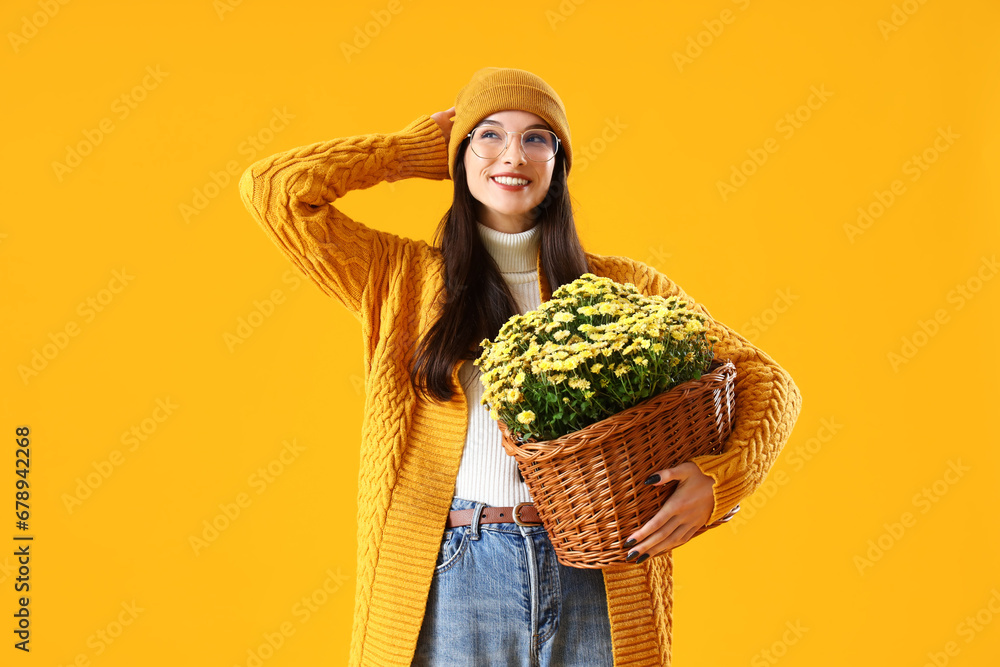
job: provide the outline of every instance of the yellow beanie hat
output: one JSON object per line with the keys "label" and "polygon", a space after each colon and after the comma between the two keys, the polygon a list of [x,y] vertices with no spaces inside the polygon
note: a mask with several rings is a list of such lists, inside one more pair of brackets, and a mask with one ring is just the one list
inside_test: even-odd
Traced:
{"label": "yellow beanie hat", "polygon": [[534,113],[546,121],[560,140],[561,147],[565,152],[565,168],[568,175],[572,155],[569,128],[563,103],[553,88],[537,76],[525,70],[510,68],[486,67],[475,72],[470,80],[458,93],[455,103],[455,114],[449,142],[449,174],[454,179],[454,167],[459,146],[476,124],[488,115],[505,110],[519,110]]}

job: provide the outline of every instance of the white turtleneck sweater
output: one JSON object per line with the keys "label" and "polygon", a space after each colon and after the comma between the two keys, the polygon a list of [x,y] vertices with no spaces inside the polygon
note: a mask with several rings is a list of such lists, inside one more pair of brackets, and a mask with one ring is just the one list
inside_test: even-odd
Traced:
{"label": "white turtleneck sweater", "polygon": [[[491,506],[512,506],[520,502],[532,502],[528,487],[519,479],[516,461],[503,450],[498,423],[490,417],[486,406],[480,404],[483,390],[479,369],[468,359],[459,369],[459,378],[466,394],[468,410],[468,429],[454,494],[458,498],[485,503]],[[516,301],[521,315],[540,306],[538,284],[537,259],[541,239],[539,225],[521,233],[503,233],[477,222],[480,238],[498,266]]]}

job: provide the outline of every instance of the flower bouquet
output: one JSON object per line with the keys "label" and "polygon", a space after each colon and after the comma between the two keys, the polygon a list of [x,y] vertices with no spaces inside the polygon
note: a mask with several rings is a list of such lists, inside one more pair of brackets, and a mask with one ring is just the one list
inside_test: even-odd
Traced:
{"label": "flower bouquet", "polygon": [[[714,358],[712,347],[718,338],[708,333],[707,318],[676,297],[644,296],[630,283],[623,284],[588,273],[556,290],[538,309],[509,318],[493,341],[482,340],[483,353],[473,363],[480,368],[484,391],[481,401],[498,422],[506,453],[514,456],[561,564],[574,567],[599,568],[625,562],[624,540],[656,514],[676,486],[676,480],[656,488],[642,484],[651,472],[679,464],[695,456],[719,452],[730,433],[734,414],[734,364]],[[736,509],[699,533],[730,518]]]}

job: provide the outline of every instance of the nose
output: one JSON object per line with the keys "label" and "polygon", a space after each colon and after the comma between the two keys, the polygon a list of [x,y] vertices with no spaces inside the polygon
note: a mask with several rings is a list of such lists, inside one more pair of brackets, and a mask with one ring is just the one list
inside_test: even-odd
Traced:
{"label": "nose", "polygon": [[524,156],[521,142],[523,133],[519,132],[507,132],[508,139],[507,146],[504,152],[501,156],[505,163],[513,163],[522,164],[526,162],[526,156]]}

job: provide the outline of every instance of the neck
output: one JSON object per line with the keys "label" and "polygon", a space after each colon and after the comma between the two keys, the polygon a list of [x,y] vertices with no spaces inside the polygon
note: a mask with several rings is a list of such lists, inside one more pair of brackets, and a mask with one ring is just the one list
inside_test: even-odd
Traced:
{"label": "neck", "polygon": [[534,226],[538,222],[529,215],[525,214],[505,214],[483,205],[477,201],[476,212],[476,218],[490,228],[504,233],[520,233]]}
{"label": "neck", "polygon": [[487,250],[493,258],[502,273],[536,271],[537,267],[538,252],[540,247],[541,235],[538,223],[524,231],[516,233],[508,233],[496,230],[477,222],[477,227],[482,241]]}

